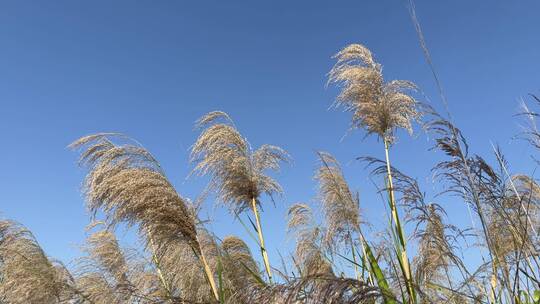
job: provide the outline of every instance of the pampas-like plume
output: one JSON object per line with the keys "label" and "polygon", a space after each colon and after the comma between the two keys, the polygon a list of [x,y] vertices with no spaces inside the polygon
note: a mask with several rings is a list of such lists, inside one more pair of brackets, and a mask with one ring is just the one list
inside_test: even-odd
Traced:
{"label": "pampas-like plume", "polygon": [[324,234],[321,228],[314,223],[313,214],[311,208],[307,205],[298,203],[291,206],[288,211],[288,233],[294,233],[296,241],[296,246],[294,256],[294,261],[298,268],[301,276],[324,275],[333,276],[333,271],[331,265],[326,258],[321,248],[321,239]]}
{"label": "pampas-like plume", "polygon": [[260,204],[258,199],[263,193],[272,196],[282,192],[281,186],[272,178],[266,174],[267,170],[279,170],[280,162],[288,161],[289,157],[283,149],[270,145],[264,145],[253,151],[245,138],[240,134],[227,114],[218,110],[207,114],[197,121],[197,126],[204,129],[192,148],[191,161],[197,164],[193,171],[202,175],[209,174],[211,178],[211,184],[217,191],[220,201],[228,205],[233,212],[237,214],[251,208],[253,198]]}
{"label": "pampas-like plume", "polygon": [[401,267],[407,282],[407,287],[411,301],[414,301],[415,295],[406,247],[406,241],[400,221],[394,196],[389,150],[389,146],[393,143],[395,130],[401,128],[412,132],[412,121],[420,119],[419,103],[406,92],[417,89],[411,81],[397,80],[385,82],[383,78],[381,65],[374,61],[370,51],[364,46],[357,44],[353,44],[346,47],[334,56],[337,62],[329,73],[329,83],[335,83],[341,87],[341,91],[336,100],[336,106],[342,106],[347,111],[353,112],[352,123],[352,128],[364,128],[368,134],[376,134],[384,141],[387,169],[387,184],[393,229],[398,238],[397,251],[400,255]]}
{"label": "pampas-like plume", "polygon": [[418,233],[419,241],[419,251],[416,262],[416,282],[424,286],[430,283],[440,283],[444,276],[444,269],[449,266],[450,260],[448,256],[449,246],[446,238],[445,227],[436,205],[430,205],[427,209],[426,220],[426,227]]}
{"label": "pampas-like plume", "polygon": [[350,243],[351,233],[356,232],[360,232],[360,226],[359,197],[358,193],[354,193],[350,190],[349,186],[344,177],[340,166],[338,162],[333,156],[328,153],[322,152],[317,152],[320,160],[320,165],[315,174],[315,178],[319,183],[319,198],[324,212],[327,229],[325,236],[325,243],[328,246],[333,246],[345,241]]}
{"label": "pampas-like plume", "polygon": [[[86,244],[83,248],[87,255],[79,260],[79,272],[77,282],[78,286],[86,296],[87,299],[96,304],[101,303],[119,303],[128,302],[134,299],[138,294],[142,294],[146,290],[140,290],[132,283],[130,279],[141,275],[137,272],[142,269],[131,263],[132,256],[126,256],[126,252],[120,247],[114,233],[108,230],[104,229],[93,232],[86,240]],[[90,229],[100,224],[100,222],[91,223]]]}
{"label": "pampas-like plume", "polygon": [[375,303],[382,298],[379,290],[362,282],[352,279],[323,275],[319,275],[305,276],[300,278],[294,279],[282,284],[278,284],[261,289],[248,291],[243,294],[243,300],[247,303],[270,304],[296,304],[300,303],[307,304],[354,304],[363,303],[368,304]]}
{"label": "pampas-like plume", "polygon": [[6,220],[0,220],[0,303],[20,304],[57,303],[70,303],[75,300],[81,300],[80,295],[74,287],[74,283],[70,274],[62,264],[47,257],[29,230],[14,222]]}
{"label": "pampas-like plume", "polygon": [[114,233],[108,230],[100,230],[91,234],[87,239],[87,246],[85,250],[88,254],[88,258],[92,260],[93,264],[103,269],[120,285],[129,285],[128,276],[129,266],[123,251],[120,247]]}
{"label": "pampas-like plume", "polygon": [[116,145],[109,138],[109,134],[98,134],[84,137],[71,144],[71,148],[86,147],[81,156],[81,163],[88,165],[90,169],[85,181],[84,190],[89,210],[95,214],[99,210],[103,210],[109,223],[114,224],[124,222],[130,225],[140,224],[139,228],[143,237],[150,231],[155,242],[162,243],[175,239],[181,238],[194,247],[196,251],[200,253],[196,236],[194,220],[187,209],[185,201],[177,193],[165,176],[156,160],[144,148],[130,144],[122,145]]}
{"label": "pampas-like plume", "polygon": [[247,209],[251,209],[255,216],[260,247],[266,270],[271,282],[272,276],[262,232],[258,209],[261,194],[273,195],[282,192],[280,185],[272,178],[265,173],[269,170],[278,170],[281,162],[287,162],[289,157],[283,149],[270,145],[264,145],[253,151],[246,139],[242,137],[227,114],[220,111],[215,111],[207,114],[197,121],[197,126],[204,130],[200,135],[192,148],[191,161],[197,163],[193,171],[203,175],[208,173],[211,177],[211,186],[216,190],[220,201],[229,206],[231,211],[235,214],[239,214]]}
{"label": "pampas-like plume", "polygon": [[[187,303],[207,303],[212,302],[214,296],[211,287],[206,283],[208,279],[205,274],[204,265],[201,265],[200,258],[195,254],[190,246],[184,242],[171,242],[165,247],[161,247],[157,253],[160,268],[166,277],[170,285],[171,292]],[[212,279],[215,281],[214,273],[216,275],[218,249],[212,236],[205,231],[206,230],[197,230],[200,246],[205,258],[209,271],[213,275]]]}
{"label": "pampas-like plume", "polygon": [[329,83],[334,83],[340,86],[341,90],[336,100],[336,107],[342,107],[347,111],[353,113],[352,122],[352,128],[364,128],[370,134],[376,134],[390,142],[393,142],[394,132],[397,128],[403,128],[412,133],[411,121],[419,119],[421,115],[418,109],[418,102],[405,92],[415,90],[416,86],[412,82],[401,80],[396,80],[388,82],[384,82],[381,65],[374,61],[371,53],[366,47],[359,44],[351,44],[332,57],[338,61],[329,73]]}
{"label": "pampas-like plume", "polygon": [[[71,144],[71,148],[85,147],[81,157],[81,163],[89,167],[89,172],[85,180],[84,189],[89,210],[95,215],[99,210],[103,211],[108,222],[113,225],[122,222],[130,225],[138,225],[141,236],[146,239],[151,250],[154,254],[172,243],[185,242],[201,260],[205,264],[200,245],[197,236],[194,217],[188,209],[186,202],[177,192],[165,176],[157,161],[149,152],[140,146],[131,144],[117,145],[109,139],[115,135],[102,133],[83,137]],[[213,276],[209,271],[208,267],[205,267],[208,279],[217,299],[217,290],[213,281]]]}
{"label": "pampas-like plume", "polygon": [[349,246],[352,254],[356,276],[360,281],[360,274],[358,266],[355,241],[353,236],[356,235],[359,239],[363,254],[365,258],[365,240],[361,230],[361,224],[359,204],[359,194],[351,191],[344,177],[339,164],[335,158],[328,153],[318,152],[320,165],[315,175],[315,179],[319,181],[319,197],[325,217],[327,228],[324,239],[325,247],[332,252],[336,250],[339,245]]}
{"label": "pampas-like plume", "polygon": [[261,272],[257,263],[254,259],[249,248],[244,241],[237,237],[233,236],[226,236],[221,243],[221,249],[222,253],[221,257],[221,261],[223,268],[224,283],[229,294],[228,301],[227,303],[247,303],[242,301],[242,293],[243,293],[249,290],[253,290],[261,287],[259,280],[261,276]]}
{"label": "pampas-like plume", "polygon": [[534,241],[536,232],[539,226],[538,216],[540,213],[540,187],[535,180],[525,175],[514,175],[508,183],[503,196],[488,208],[488,230],[493,234],[493,245],[495,250],[502,260],[510,253],[518,252],[524,250],[527,255],[532,254],[536,254],[537,250]]}

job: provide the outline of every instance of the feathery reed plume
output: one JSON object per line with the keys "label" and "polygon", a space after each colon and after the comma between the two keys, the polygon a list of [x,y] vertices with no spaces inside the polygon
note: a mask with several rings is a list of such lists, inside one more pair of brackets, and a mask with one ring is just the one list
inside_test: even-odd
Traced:
{"label": "feathery reed plume", "polygon": [[333,57],[338,61],[329,73],[328,83],[335,83],[342,89],[336,100],[336,107],[342,107],[347,111],[353,113],[352,122],[352,128],[362,128],[367,131],[367,135],[375,134],[384,141],[387,170],[387,186],[393,227],[398,241],[396,245],[401,268],[407,282],[407,289],[410,297],[409,301],[415,302],[415,294],[412,282],[412,274],[409,264],[406,247],[406,241],[400,221],[394,197],[393,185],[389,155],[389,146],[395,141],[394,134],[397,129],[402,128],[412,133],[412,121],[420,119],[419,103],[406,92],[417,89],[411,81],[397,80],[385,82],[383,78],[381,65],[374,61],[371,52],[364,46],[357,44],[353,44],[344,48]]}
{"label": "feathery reed plume", "polygon": [[[78,285],[89,300],[93,303],[123,303],[132,301],[145,292],[140,290],[131,282],[131,278],[137,277],[142,269],[136,265],[134,255],[128,253],[121,248],[113,232],[106,229],[100,229],[90,234],[86,241],[86,245],[82,248],[87,255],[79,260],[79,272],[77,276],[77,281]],[[88,227],[88,231],[104,223],[100,222],[94,222]]]}
{"label": "feathery reed plume", "polygon": [[[441,284],[444,280],[448,278],[451,285],[448,273],[448,269],[450,265],[450,261],[449,254],[450,250],[444,225],[440,212],[443,211],[433,204],[428,206],[427,213],[422,215],[427,222],[425,228],[417,233],[419,240],[419,246],[415,269],[416,283],[424,288],[424,290],[430,289],[432,283]],[[434,292],[424,292],[424,296],[433,301]]]}
{"label": "feathery reed plume", "polygon": [[119,304],[123,302],[119,294],[115,291],[115,287],[111,285],[107,278],[101,273],[96,272],[92,273],[88,272],[77,277],[76,282],[77,286],[83,291],[85,295],[85,299],[90,303],[101,304]]}
{"label": "feathery reed plume", "polygon": [[[83,137],[71,144],[71,148],[85,147],[80,159],[81,164],[89,167],[89,172],[85,180],[84,189],[89,210],[95,215],[100,210],[104,212],[107,222],[113,225],[123,222],[129,226],[138,225],[141,236],[146,239],[148,246],[154,254],[173,242],[185,242],[202,262],[209,282],[217,300],[217,290],[213,277],[202,253],[196,230],[194,218],[186,206],[186,202],[177,192],[165,176],[160,166],[154,157],[141,146],[130,144],[119,145],[110,141],[114,134],[102,133]],[[170,291],[163,274],[159,274],[166,289]],[[159,272],[159,261],[155,261],[158,266]],[[173,293],[168,296],[174,297]]]}
{"label": "feathery reed plume", "polygon": [[74,286],[72,278],[67,269],[59,262],[49,259],[39,245],[31,232],[17,223],[7,220],[0,220],[0,302],[17,304],[30,303],[68,303],[81,298]]}
{"label": "feathery reed plume", "polygon": [[261,272],[248,247],[244,241],[237,237],[233,236],[226,236],[221,243],[221,252],[222,250],[221,260],[223,268],[223,273],[226,289],[229,294],[227,303],[248,303],[242,301],[244,292],[262,287],[260,280]]}
{"label": "feathery reed plume", "polygon": [[492,236],[493,249],[499,258],[499,266],[504,267],[512,267],[508,264],[515,264],[520,259],[536,258],[538,251],[536,243],[536,235],[539,224],[538,218],[540,205],[540,186],[531,178],[524,175],[515,175],[506,182],[501,181],[500,192],[490,191],[487,212],[488,229]]}
{"label": "feathery reed plume", "polygon": [[192,148],[191,161],[197,163],[193,171],[203,175],[208,174],[212,177],[210,184],[216,191],[221,202],[229,206],[230,210],[236,215],[248,209],[253,211],[256,222],[260,248],[266,271],[270,281],[273,279],[264,240],[258,208],[260,204],[260,195],[265,194],[271,196],[282,191],[280,185],[272,178],[265,173],[269,170],[278,170],[281,162],[286,162],[289,158],[284,150],[276,146],[264,145],[253,151],[246,139],[242,137],[227,114],[218,110],[207,114],[197,121],[197,126],[204,130],[200,135]]}
{"label": "feathery reed plume", "polygon": [[[416,180],[406,175],[392,166],[395,190],[400,196],[398,202],[404,206],[407,213],[407,221],[415,223],[414,235],[419,241],[418,255],[414,258],[415,270],[415,283],[421,290],[421,301],[432,301],[433,297],[438,295],[432,287],[433,283],[440,284],[445,279],[452,288],[452,280],[448,274],[451,264],[455,265],[464,280],[468,280],[471,276],[463,262],[453,251],[458,250],[459,239],[465,239],[466,232],[453,225],[443,223],[442,217],[446,213],[440,204],[425,202],[425,194],[420,188]],[[369,167],[374,167],[371,173],[377,175],[386,175],[386,161],[370,157],[361,157],[360,160],[367,162]],[[471,290],[467,290],[469,297],[474,294]],[[451,293],[452,297],[456,297],[456,293]]]}
{"label": "feathery reed plume", "polygon": [[[211,303],[214,297],[212,288],[205,283],[208,279],[205,275],[204,266],[199,261],[201,257],[197,256],[186,242],[170,242],[166,248],[160,248],[157,255],[161,268],[166,275],[172,290],[180,298],[188,303]],[[217,245],[212,235],[202,229],[198,229],[197,232],[201,250],[205,258],[205,263],[213,277],[211,279],[217,282],[215,278],[219,253]],[[217,284],[215,288],[219,288]]]}
{"label": "feathery reed plume", "polygon": [[329,153],[321,152],[317,152],[319,157],[320,165],[315,174],[315,178],[319,184],[319,199],[321,203],[327,227],[324,240],[325,246],[332,252],[338,248],[331,248],[341,245],[350,246],[356,277],[359,281],[361,279],[358,264],[355,247],[356,247],[355,236],[359,238],[364,258],[365,256],[364,243],[365,241],[361,229],[361,223],[359,205],[359,194],[351,191],[344,177],[340,166],[336,159]]}
{"label": "feathery reed plume", "polygon": [[[435,118],[430,124],[430,129],[437,134],[436,147],[452,158],[437,164],[434,169],[438,178],[448,183],[448,189],[444,191],[462,198],[475,213],[480,221],[484,241],[489,253],[492,271],[491,288],[492,300],[496,298],[498,282],[502,283],[502,291],[509,297],[514,297],[510,269],[507,263],[507,259],[501,245],[507,246],[510,237],[514,244],[522,244],[519,256],[523,257],[522,253],[533,248],[524,245],[531,242],[522,243],[521,239],[526,235],[520,232],[521,228],[527,226],[526,214],[520,211],[523,205],[516,196],[515,182],[507,182],[505,175],[507,165],[497,149],[496,154],[500,168],[497,170],[493,168],[481,157],[477,155],[469,156],[469,148],[460,130],[448,121],[435,114]],[[516,217],[516,212],[521,212],[521,217]],[[513,210],[507,209],[509,205],[514,206]],[[528,269],[534,269],[529,262]],[[509,237],[503,241],[505,235]]]}
{"label": "feathery reed plume", "polygon": [[343,278],[318,274],[299,278],[291,280],[286,283],[269,286],[263,289],[259,289],[244,293],[244,300],[248,303],[273,304],[277,303],[284,304],[295,304],[299,303],[312,304],[349,304],[364,303],[368,304],[375,303],[382,297],[380,291],[376,288],[354,279]]}
{"label": "feathery reed plume", "polygon": [[[214,297],[213,292],[206,276],[203,265],[201,265],[200,259],[186,242],[176,241],[168,243],[166,247],[162,247],[157,251],[156,256],[159,263],[159,267],[166,278],[170,291],[176,298],[184,300],[188,303],[206,303],[211,302]],[[201,248],[204,253],[205,258],[209,256],[205,248],[208,242],[204,240],[207,237],[200,235]],[[215,258],[210,258],[206,260],[210,272],[214,273],[215,266],[212,262]],[[216,278],[212,277],[213,281]]]}
{"label": "feathery reed plume", "polygon": [[296,247],[294,257],[294,263],[296,264],[301,276],[326,275],[333,276],[332,266],[324,255],[321,248],[321,244],[324,233],[323,228],[315,224],[311,208],[304,204],[298,203],[291,206],[288,211],[288,233],[294,233],[296,241]]}
{"label": "feathery reed plume", "polygon": [[351,191],[342,173],[341,168],[335,158],[328,153],[322,152],[318,152],[320,165],[315,174],[315,178],[319,184],[319,197],[325,217],[327,227],[325,243],[330,246],[344,242],[351,242],[351,233],[360,231],[359,194]]}
{"label": "feathery reed plume", "polygon": [[357,44],[351,44],[332,57],[338,61],[329,73],[328,83],[334,83],[342,88],[336,100],[335,107],[342,107],[347,111],[353,113],[351,128],[364,128],[368,134],[375,134],[389,143],[393,143],[395,130],[399,128],[412,132],[411,121],[419,119],[421,115],[418,109],[419,103],[405,92],[412,90],[416,90],[416,86],[411,81],[398,80],[384,82],[381,65],[374,60],[370,51],[364,46]]}
{"label": "feathery reed plume", "polygon": [[118,285],[129,285],[128,276],[129,266],[126,260],[124,253],[119,244],[114,233],[108,230],[100,230],[91,234],[87,239],[87,244],[86,252],[88,253],[88,257],[97,265],[105,270],[116,281]]}

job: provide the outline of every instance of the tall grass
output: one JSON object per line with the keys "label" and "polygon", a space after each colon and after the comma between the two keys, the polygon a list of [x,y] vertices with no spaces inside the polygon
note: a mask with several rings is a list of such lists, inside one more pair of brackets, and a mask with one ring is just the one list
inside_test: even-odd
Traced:
{"label": "tall grass", "polygon": [[[340,90],[334,105],[351,113],[351,128],[379,138],[384,158],[361,157],[382,190],[382,204],[386,204],[388,227],[373,232],[372,221],[360,207],[359,185],[351,185],[337,159],[327,152],[316,152],[318,160],[314,175],[317,191],[312,204],[296,203],[289,206],[286,230],[295,244],[293,252],[282,257],[282,266],[270,265],[269,253],[278,245],[265,243],[261,207],[283,192],[274,175],[290,157],[279,147],[266,145],[253,149],[226,112],[210,112],[195,122],[201,133],[191,148],[192,175],[205,176],[218,203],[227,207],[238,224],[253,239],[245,241],[234,235],[220,237],[210,230],[209,222],[198,217],[201,205],[181,196],[169,181],[155,157],[137,142],[121,134],[103,133],[82,137],[70,146],[80,152],[80,165],[88,171],[83,184],[83,192],[92,222],[87,231],[88,237],[81,247],[82,255],[69,267],[46,255],[31,232],[19,224],[8,220],[0,220],[0,303],[246,303],[371,303],[540,303],[540,264],[538,231],[540,227],[540,185],[533,176],[513,172],[501,149],[493,146],[493,163],[472,153],[464,134],[450,121],[415,98],[416,85],[408,81],[385,81],[381,66],[365,46],[353,44],[338,52],[329,74],[329,84],[335,84]],[[412,132],[416,121],[420,123],[434,142],[433,150],[440,152],[440,161],[433,165],[434,184],[443,191],[428,199],[417,181],[391,164],[390,153],[400,129]],[[535,149],[540,147],[540,134],[534,121],[538,115],[525,105],[520,115],[527,124],[519,135]],[[441,196],[451,196],[470,210],[471,225],[453,221],[445,213],[452,206],[439,203]],[[119,226],[136,231],[141,246],[125,247],[116,232]],[[254,258],[249,245],[254,241],[261,257]],[[472,262],[471,249],[483,260],[479,265]],[[530,100],[540,102],[535,95]]]}

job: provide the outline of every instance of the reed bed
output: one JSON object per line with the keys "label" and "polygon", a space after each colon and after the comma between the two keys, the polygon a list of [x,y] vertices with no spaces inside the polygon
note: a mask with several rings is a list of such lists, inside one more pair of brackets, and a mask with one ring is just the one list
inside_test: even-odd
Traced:
{"label": "reed bed", "polygon": [[[386,205],[386,226],[373,233],[372,220],[362,211],[359,193],[346,177],[338,160],[328,152],[316,151],[317,165],[313,178],[318,190],[310,204],[300,202],[289,205],[286,230],[295,245],[293,251],[282,257],[282,265],[271,265],[269,255],[274,244],[265,243],[263,224],[271,208],[263,208],[284,192],[275,174],[292,159],[285,150],[271,144],[253,148],[227,113],[217,110],[204,115],[195,123],[199,135],[191,149],[191,179],[206,175],[217,204],[228,208],[230,218],[253,239],[245,240],[233,235],[219,236],[209,229],[211,223],[200,218],[201,203],[182,196],[169,180],[157,159],[139,143],[122,134],[102,133],[82,137],[69,146],[80,153],[80,165],[88,172],[82,186],[92,224],[87,229],[88,236],[81,248],[82,255],[69,268],[46,254],[30,231],[19,224],[6,219],[0,221],[0,303],[79,303],[98,304],[121,303],[266,303],[270,304],[365,303],[472,303],[540,303],[540,264],[538,231],[540,227],[540,185],[532,175],[511,172],[501,149],[493,147],[494,164],[471,152],[465,136],[451,121],[420,100],[415,83],[403,80],[385,80],[381,67],[367,47],[353,43],[334,55],[335,64],[328,73],[328,83],[340,90],[333,106],[351,114],[351,130],[380,139],[380,157],[359,157],[380,189],[382,204]],[[433,165],[433,183],[442,191],[428,200],[418,182],[397,168],[390,157],[401,129],[411,133],[418,128],[433,140],[433,149],[440,154],[440,161]],[[453,223],[446,214],[447,206],[437,203],[441,196],[451,196],[470,210],[472,224]],[[536,149],[540,148],[540,134],[534,121],[539,114],[524,105],[520,116],[528,125],[519,136]],[[142,246],[126,248],[117,238],[118,226],[135,231]],[[472,246],[483,254],[480,265],[470,263],[465,253]],[[533,95],[530,101],[540,103],[540,99]]]}

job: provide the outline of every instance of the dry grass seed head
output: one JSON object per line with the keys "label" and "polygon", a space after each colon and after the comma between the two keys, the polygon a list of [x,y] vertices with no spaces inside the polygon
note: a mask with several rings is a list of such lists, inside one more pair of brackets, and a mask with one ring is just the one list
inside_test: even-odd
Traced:
{"label": "dry grass seed head", "polygon": [[[492,234],[494,248],[502,260],[511,253],[522,251],[526,254],[530,254],[531,251],[536,252],[534,239],[536,239],[535,234],[540,225],[538,218],[540,211],[540,187],[535,180],[528,176],[524,175],[514,175],[508,183],[505,190],[497,205],[493,205],[488,214],[488,227]],[[508,229],[510,224],[513,229]]]}
{"label": "dry grass seed head", "polygon": [[199,253],[200,249],[197,240],[194,220],[187,207],[184,199],[180,197],[174,188],[165,176],[158,163],[150,153],[140,146],[129,143],[122,145],[118,145],[112,142],[109,134],[97,134],[81,138],[72,144],[72,148],[83,148],[81,163],[89,166],[89,172],[85,180],[84,189],[89,210],[95,214],[100,210],[104,212],[108,222],[113,225],[122,222],[132,225],[138,224],[142,236],[153,239],[157,246],[165,246],[169,241],[184,240]]}
{"label": "dry grass seed head", "polygon": [[[207,282],[204,271],[198,256],[194,252],[192,247],[185,241],[178,240],[169,242],[166,246],[160,247],[157,253],[160,268],[170,286],[173,296],[183,299],[188,302],[201,303],[211,303],[213,298],[212,292]],[[215,257],[211,256],[213,251],[209,247],[213,246],[204,234],[201,234],[201,248],[208,260],[209,266],[215,270]]]}
{"label": "dry grass seed head", "polygon": [[280,163],[288,161],[289,157],[284,150],[276,146],[264,145],[253,152],[246,139],[242,137],[227,114],[218,110],[207,114],[197,121],[197,126],[203,130],[192,148],[191,159],[196,165],[193,171],[202,175],[209,174],[211,178],[211,186],[217,191],[220,201],[228,205],[233,212],[238,213],[250,207],[252,198],[258,200],[261,194],[274,195],[282,192],[281,186],[271,177],[265,173],[269,170],[279,171]]}
{"label": "dry grass seed head", "polygon": [[[82,249],[87,255],[79,259],[78,264],[78,282],[83,293],[90,298],[95,298],[94,302],[99,303],[107,303],[106,300],[112,303],[123,302],[128,302],[138,295],[144,295],[149,292],[148,289],[140,285],[136,278],[140,277],[147,269],[146,261],[138,257],[133,250],[131,251],[121,248],[116,237],[112,231],[100,228],[95,230],[87,237],[86,244]],[[89,230],[103,224],[102,222],[93,222],[87,229]],[[116,299],[115,302],[111,299]]]}
{"label": "dry grass seed head", "polygon": [[250,290],[244,294],[244,301],[248,303],[273,304],[295,304],[299,303],[312,304],[342,304],[365,303],[377,303],[381,295],[378,288],[370,286],[362,282],[352,279],[322,275],[318,274],[298,278],[281,284],[277,284],[261,289]]}
{"label": "dry grass seed head", "polygon": [[332,266],[324,255],[321,247],[321,243],[324,236],[322,229],[315,224],[312,211],[308,205],[298,203],[291,206],[288,211],[288,233],[294,233],[296,241],[296,246],[294,256],[294,261],[302,276],[317,275],[324,275],[333,276],[333,271]]}
{"label": "dry grass seed head", "polygon": [[336,246],[345,241],[350,241],[351,234],[355,232],[359,232],[361,221],[359,212],[359,198],[357,193],[355,194],[351,191],[344,177],[338,162],[332,155],[322,152],[317,152],[320,160],[320,165],[315,174],[315,178],[319,184],[319,192],[318,196],[321,203],[325,218],[327,228],[325,236],[325,244],[330,248]]}
{"label": "dry grass seed head", "polygon": [[0,220],[0,258],[1,262],[0,269],[1,278],[0,283],[0,295],[5,303],[67,303],[76,296],[71,275],[61,263],[49,259],[37,242],[31,232],[17,223],[7,220]]}
{"label": "dry grass seed head", "polygon": [[77,277],[76,282],[77,285],[84,294],[86,299],[92,303],[99,304],[121,304],[122,300],[119,293],[115,289],[107,279],[102,273],[94,272],[92,273],[88,272]]}
{"label": "dry grass seed head", "polygon": [[353,113],[352,122],[352,128],[365,128],[369,134],[376,134],[390,142],[394,140],[395,129],[402,128],[412,133],[411,121],[420,119],[421,113],[418,109],[418,102],[406,92],[417,89],[412,82],[400,80],[384,82],[381,65],[375,62],[370,51],[364,46],[357,44],[351,44],[333,56],[337,61],[328,75],[328,83],[335,83],[342,89],[336,99],[335,107],[343,107],[345,111]]}
{"label": "dry grass seed head", "polygon": [[448,267],[450,263],[450,259],[447,253],[449,249],[446,238],[445,227],[441,216],[438,212],[438,209],[434,205],[428,206],[428,216],[426,226],[423,231],[418,234],[419,238],[419,246],[417,258],[415,260],[415,268],[418,284],[440,283],[444,283],[440,281],[444,278],[444,269]]}
{"label": "dry grass seed head", "polygon": [[229,302],[234,303],[243,303],[241,294],[249,290],[260,288],[260,285],[255,276],[262,277],[261,271],[257,263],[254,259],[249,248],[245,242],[239,238],[234,236],[226,236],[221,243],[223,274],[225,283],[230,294]]}
{"label": "dry grass seed head", "polygon": [[92,262],[102,268],[108,273],[120,284],[127,283],[129,267],[128,265],[123,251],[120,247],[114,233],[108,230],[101,230],[93,233],[87,238],[87,245],[85,250]]}

